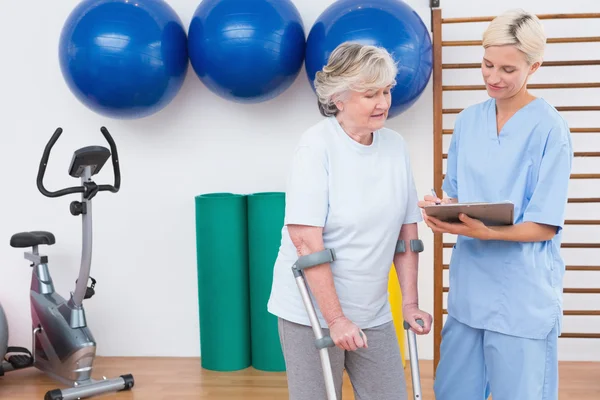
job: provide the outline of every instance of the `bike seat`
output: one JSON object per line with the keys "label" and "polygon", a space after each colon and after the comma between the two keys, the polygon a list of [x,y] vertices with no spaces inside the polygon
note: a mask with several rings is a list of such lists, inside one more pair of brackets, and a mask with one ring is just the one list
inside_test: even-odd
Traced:
{"label": "bike seat", "polygon": [[30,247],[44,244],[49,245],[55,244],[55,237],[52,233],[45,231],[33,231],[29,232],[23,232],[15,234],[11,237],[10,243],[11,247],[20,248]]}

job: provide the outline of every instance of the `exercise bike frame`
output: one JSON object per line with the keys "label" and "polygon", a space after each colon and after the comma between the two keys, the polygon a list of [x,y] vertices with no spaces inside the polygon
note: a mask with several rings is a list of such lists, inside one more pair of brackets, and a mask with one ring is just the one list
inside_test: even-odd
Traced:
{"label": "exercise bike frame", "polygon": [[[98,192],[107,191],[116,193],[120,190],[121,177],[116,144],[106,127],[101,127],[101,132],[109,144],[114,176],[114,185],[96,185],[90,177],[100,171],[101,165],[94,169],[90,166],[86,166],[83,171],[69,171],[70,176],[81,176],[81,186],[75,186],[55,191],[50,191],[45,188],[43,180],[51,151],[63,132],[62,128],[58,127],[46,146],[39,167],[37,179],[37,187],[43,195],[52,198],[78,193],[82,194],[81,203],[71,203],[71,213],[76,216],[78,208],[82,215],[82,225],[83,233],[81,266],[74,294],[71,299],[73,310],[80,310],[85,296],[91,268],[92,242],[93,233],[92,224],[92,199]],[[85,326],[85,315],[80,315],[72,319],[76,320],[82,318],[84,325],[76,325],[71,327]],[[73,157],[71,165],[77,156],[77,151]],[[90,149],[91,147],[80,149],[81,150]]]}
{"label": "exercise bike frame", "polygon": [[[101,131],[110,146],[110,150],[100,146],[88,146],[75,151],[69,169],[69,175],[80,179],[81,185],[54,191],[47,190],[43,181],[52,148],[60,137],[63,131],[59,126],[45,147],[39,166],[37,178],[37,187],[43,195],[52,198],[81,193],[81,201],[73,201],[70,205],[70,211],[73,216],[82,216],[82,242],[81,265],[75,287],[68,300],[56,293],[48,265],[48,256],[39,253],[39,244],[54,244],[55,238],[50,232],[40,231],[17,234],[11,240],[12,247],[27,247],[17,243],[19,234],[22,240],[28,239],[25,235],[36,234],[44,236],[44,241],[24,241],[33,247],[31,251],[25,253],[25,258],[31,262],[32,272],[30,291],[32,326],[32,365],[70,388],[53,390],[46,393],[45,400],[65,400],[86,398],[105,393],[131,389],[134,384],[133,375],[122,375],[117,378],[97,380],[92,379],[93,364],[96,354],[96,342],[87,324],[83,301],[94,295],[94,285],[87,287],[91,268],[93,231],[92,220],[92,200],[100,191],[109,191],[115,193],[119,191],[121,180],[118,156],[116,144],[106,128],[102,126]],[[92,180],[92,176],[98,173],[110,156],[114,173],[114,185],[98,185]],[[19,369],[24,366],[21,361]]]}

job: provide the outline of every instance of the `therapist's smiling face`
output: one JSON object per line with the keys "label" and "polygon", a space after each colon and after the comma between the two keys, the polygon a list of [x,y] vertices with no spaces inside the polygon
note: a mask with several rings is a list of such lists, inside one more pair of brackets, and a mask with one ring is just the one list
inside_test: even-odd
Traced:
{"label": "therapist's smiling face", "polygon": [[497,99],[505,99],[513,97],[522,90],[523,90],[529,76],[535,71],[536,67],[528,64],[525,54],[520,51],[514,46],[506,45],[508,46],[492,46],[485,49],[482,65],[482,73],[486,88],[490,97]]}

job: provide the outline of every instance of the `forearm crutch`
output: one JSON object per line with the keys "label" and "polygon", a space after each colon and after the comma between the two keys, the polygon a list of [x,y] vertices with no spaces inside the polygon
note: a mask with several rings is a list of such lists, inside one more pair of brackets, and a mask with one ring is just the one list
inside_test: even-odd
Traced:
{"label": "forearm crutch", "polygon": [[[324,336],[315,309],[310,296],[303,271],[306,269],[327,263],[332,263],[336,258],[334,249],[326,249],[321,251],[304,256],[299,257],[292,267],[293,273],[312,327],[315,337],[315,346],[319,351],[326,389],[327,396],[327,400],[337,400],[337,397],[331,364],[328,351],[329,346],[334,348],[335,344],[330,336]],[[414,398],[421,399],[420,377],[419,372],[415,333],[410,331],[410,327],[405,320],[404,327],[408,331],[409,343],[409,349],[411,364],[411,371],[413,384]],[[419,252],[423,251],[423,244],[421,240],[416,239],[410,241],[410,247],[413,252]],[[395,251],[397,253],[406,251],[404,241],[400,240],[397,244]],[[418,319],[419,324],[424,322]]]}
{"label": "forearm crutch", "polygon": [[335,253],[333,249],[328,249],[315,253],[300,257],[292,267],[294,275],[316,339],[315,344],[320,354],[321,362],[325,383],[327,396],[327,400],[337,400],[337,398],[328,348],[336,346],[330,336],[324,336],[313,304],[310,297],[303,272],[304,269],[327,263],[332,263],[335,259]]}
{"label": "forearm crutch", "polygon": [[[413,399],[418,400],[422,399],[421,385],[420,378],[420,372],[418,360],[418,355],[416,339],[416,334],[411,330],[408,322],[404,321],[404,328],[407,332],[408,342],[410,361],[412,384],[413,392]],[[416,322],[423,327],[424,323],[421,319],[417,319]]]}
{"label": "forearm crutch", "polygon": [[[418,400],[422,399],[420,376],[420,372],[418,360],[418,352],[416,340],[416,334],[412,331],[409,323],[404,320],[403,326],[407,333],[410,360],[413,395],[413,400]],[[422,240],[414,239],[410,241],[410,248],[412,252],[420,253],[424,250],[424,246]],[[404,240],[398,240],[396,248],[396,253],[402,253],[406,251]],[[418,319],[416,321],[422,328],[424,325],[424,320]]]}

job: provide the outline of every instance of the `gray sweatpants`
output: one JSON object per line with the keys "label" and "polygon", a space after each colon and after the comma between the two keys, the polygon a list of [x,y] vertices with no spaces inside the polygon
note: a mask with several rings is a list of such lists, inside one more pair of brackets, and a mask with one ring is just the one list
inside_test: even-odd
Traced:
{"label": "gray sweatpants", "polygon": [[[346,370],[353,387],[355,400],[404,400],[408,398],[404,371],[397,337],[393,321],[380,326],[364,330],[368,340],[368,348],[361,348],[354,351],[345,351],[337,347],[330,348],[329,351],[338,400],[342,399],[342,381],[344,368]],[[314,343],[315,338],[311,327],[297,324],[279,318],[278,324],[281,343],[286,365],[289,400],[325,400],[327,397],[319,353]],[[329,330],[323,329],[324,334],[329,336]]]}

